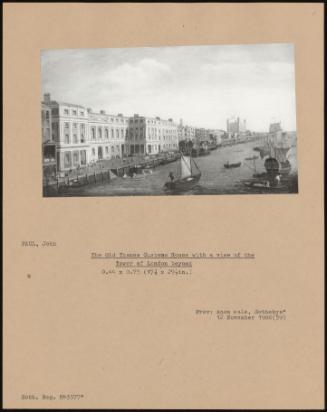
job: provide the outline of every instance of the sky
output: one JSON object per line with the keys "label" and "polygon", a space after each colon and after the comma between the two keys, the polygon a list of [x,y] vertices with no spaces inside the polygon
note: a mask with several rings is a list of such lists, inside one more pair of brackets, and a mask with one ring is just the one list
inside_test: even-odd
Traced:
{"label": "sky", "polygon": [[176,123],[183,119],[184,124],[200,127],[226,130],[226,119],[232,117],[239,117],[246,120],[248,129],[254,131],[266,131],[272,121],[280,121],[284,130],[296,130],[294,48],[291,43],[274,44],[158,47],[90,49],[45,49],[41,51],[41,68],[42,94],[50,92],[52,100],[78,104],[91,108],[95,111],[104,110],[111,114],[122,113],[127,116],[135,114],[152,117],[159,116],[165,119],[172,118]]}

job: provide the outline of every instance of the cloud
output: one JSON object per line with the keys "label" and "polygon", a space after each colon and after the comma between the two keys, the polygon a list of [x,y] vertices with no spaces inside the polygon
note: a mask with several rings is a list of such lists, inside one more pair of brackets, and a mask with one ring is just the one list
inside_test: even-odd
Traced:
{"label": "cloud", "polygon": [[81,104],[96,110],[105,109],[111,113],[122,113],[129,115],[136,113],[150,116],[155,115],[177,119],[183,118],[184,122],[202,127],[225,128],[226,118],[233,114],[246,118],[253,129],[266,128],[270,117],[274,115],[280,117],[285,128],[295,129],[295,92],[294,53],[292,44],[262,44],[256,45],[211,46],[191,46],[147,48],[55,50],[42,51],[41,57],[42,69],[42,92],[50,92],[54,99]]}
{"label": "cloud", "polygon": [[[161,62],[154,58],[143,58],[134,62],[124,62],[108,70],[105,66],[101,70],[97,70],[96,76],[93,76],[93,80],[84,86],[85,90],[84,94],[87,95],[90,101],[95,101],[97,104],[92,106],[96,109],[106,108],[109,111],[113,112],[134,113],[143,112],[153,106],[154,101],[161,98],[168,86],[173,83],[173,73],[169,65]],[[157,111],[159,116],[161,111]]]}
{"label": "cloud", "polygon": [[287,62],[270,62],[260,63],[246,62],[246,63],[238,61],[234,63],[224,63],[216,64],[208,63],[203,65],[200,70],[201,78],[208,81],[212,84],[219,85],[223,88],[229,88],[231,89],[240,87],[253,88],[251,87],[259,88],[263,87],[276,88],[284,87],[288,85],[291,85],[294,78],[294,65]]}
{"label": "cloud", "polygon": [[169,80],[172,71],[168,65],[161,63],[154,59],[146,58],[141,60],[136,64],[124,63],[115,68],[107,73],[102,80],[108,85],[113,88],[117,88],[121,90],[132,90],[146,88],[160,87]]}

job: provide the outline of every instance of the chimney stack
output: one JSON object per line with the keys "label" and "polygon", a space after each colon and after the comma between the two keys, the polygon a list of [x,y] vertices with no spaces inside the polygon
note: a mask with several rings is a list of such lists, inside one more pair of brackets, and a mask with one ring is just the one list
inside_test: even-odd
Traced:
{"label": "chimney stack", "polygon": [[51,102],[51,97],[50,93],[45,93],[44,96],[44,102],[48,104]]}

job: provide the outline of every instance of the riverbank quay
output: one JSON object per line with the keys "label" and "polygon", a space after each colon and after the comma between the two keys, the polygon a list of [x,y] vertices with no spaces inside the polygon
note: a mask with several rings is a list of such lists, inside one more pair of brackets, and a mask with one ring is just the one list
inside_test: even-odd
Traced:
{"label": "riverbank quay", "polygon": [[169,163],[174,162],[180,158],[180,153],[176,151],[174,152],[165,152],[154,155],[138,155],[122,158],[103,159],[90,163],[83,167],[79,167],[57,175],[56,178],[46,178],[43,182],[43,196],[55,196],[60,193],[71,187],[78,187],[88,185],[92,185],[101,184],[105,182],[109,182],[113,179],[136,173],[145,169],[154,169],[159,166]]}
{"label": "riverbank quay", "polygon": [[[210,155],[197,158],[196,162],[202,174],[199,183],[192,189],[183,193],[193,195],[208,195],[270,193],[296,193],[297,165],[296,147],[290,150],[289,160],[292,166],[291,174],[294,178],[294,184],[288,184],[288,177],[282,177],[281,185],[268,189],[262,185],[252,184],[252,182],[258,183],[258,179],[265,181],[265,173],[264,160],[259,157],[255,162],[255,167],[251,161],[248,162],[244,159],[255,155],[253,149],[262,145],[263,141],[251,142],[241,145],[221,147],[212,151]],[[139,169],[135,175],[123,177],[112,177],[108,183],[108,177],[103,173],[104,183],[101,182],[102,175],[96,176],[96,183],[78,186],[67,186],[59,193],[54,193],[46,196],[81,197],[130,196],[170,196],[164,188],[171,172],[177,177],[180,172],[180,162],[178,161],[149,169]],[[243,162],[239,168],[227,169],[223,166],[228,161],[232,163]],[[261,177],[254,180],[254,173]]]}
{"label": "riverbank quay", "polygon": [[267,138],[268,134],[266,133],[261,133],[256,135],[244,138],[234,138],[223,140],[221,142],[220,147],[232,146],[235,145],[247,143],[261,140]]}

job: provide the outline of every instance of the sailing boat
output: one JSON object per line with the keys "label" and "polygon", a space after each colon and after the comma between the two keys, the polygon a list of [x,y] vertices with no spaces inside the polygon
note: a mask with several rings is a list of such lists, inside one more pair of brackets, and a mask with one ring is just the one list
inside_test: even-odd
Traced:
{"label": "sailing boat", "polygon": [[287,136],[286,132],[282,132],[282,130],[278,122],[279,129],[273,130],[269,137],[267,142],[269,153],[269,157],[265,161],[264,165],[268,173],[279,174],[277,173],[285,174],[289,173],[291,169],[291,165],[287,157],[290,147],[285,141]]}
{"label": "sailing boat", "polygon": [[287,160],[287,155],[290,149],[290,147],[276,147],[274,148],[275,152],[275,157],[279,163],[279,172],[283,174],[285,174],[289,173],[291,169],[291,165],[288,159]]}
{"label": "sailing boat", "polygon": [[165,190],[177,190],[175,191],[191,189],[201,178],[201,173],[197,165],[194,160],[191,156],[184,156],[181,152],[180,165],[180,177],[175,179],[171,174],[171,181],[166,182],[164,186]]}

